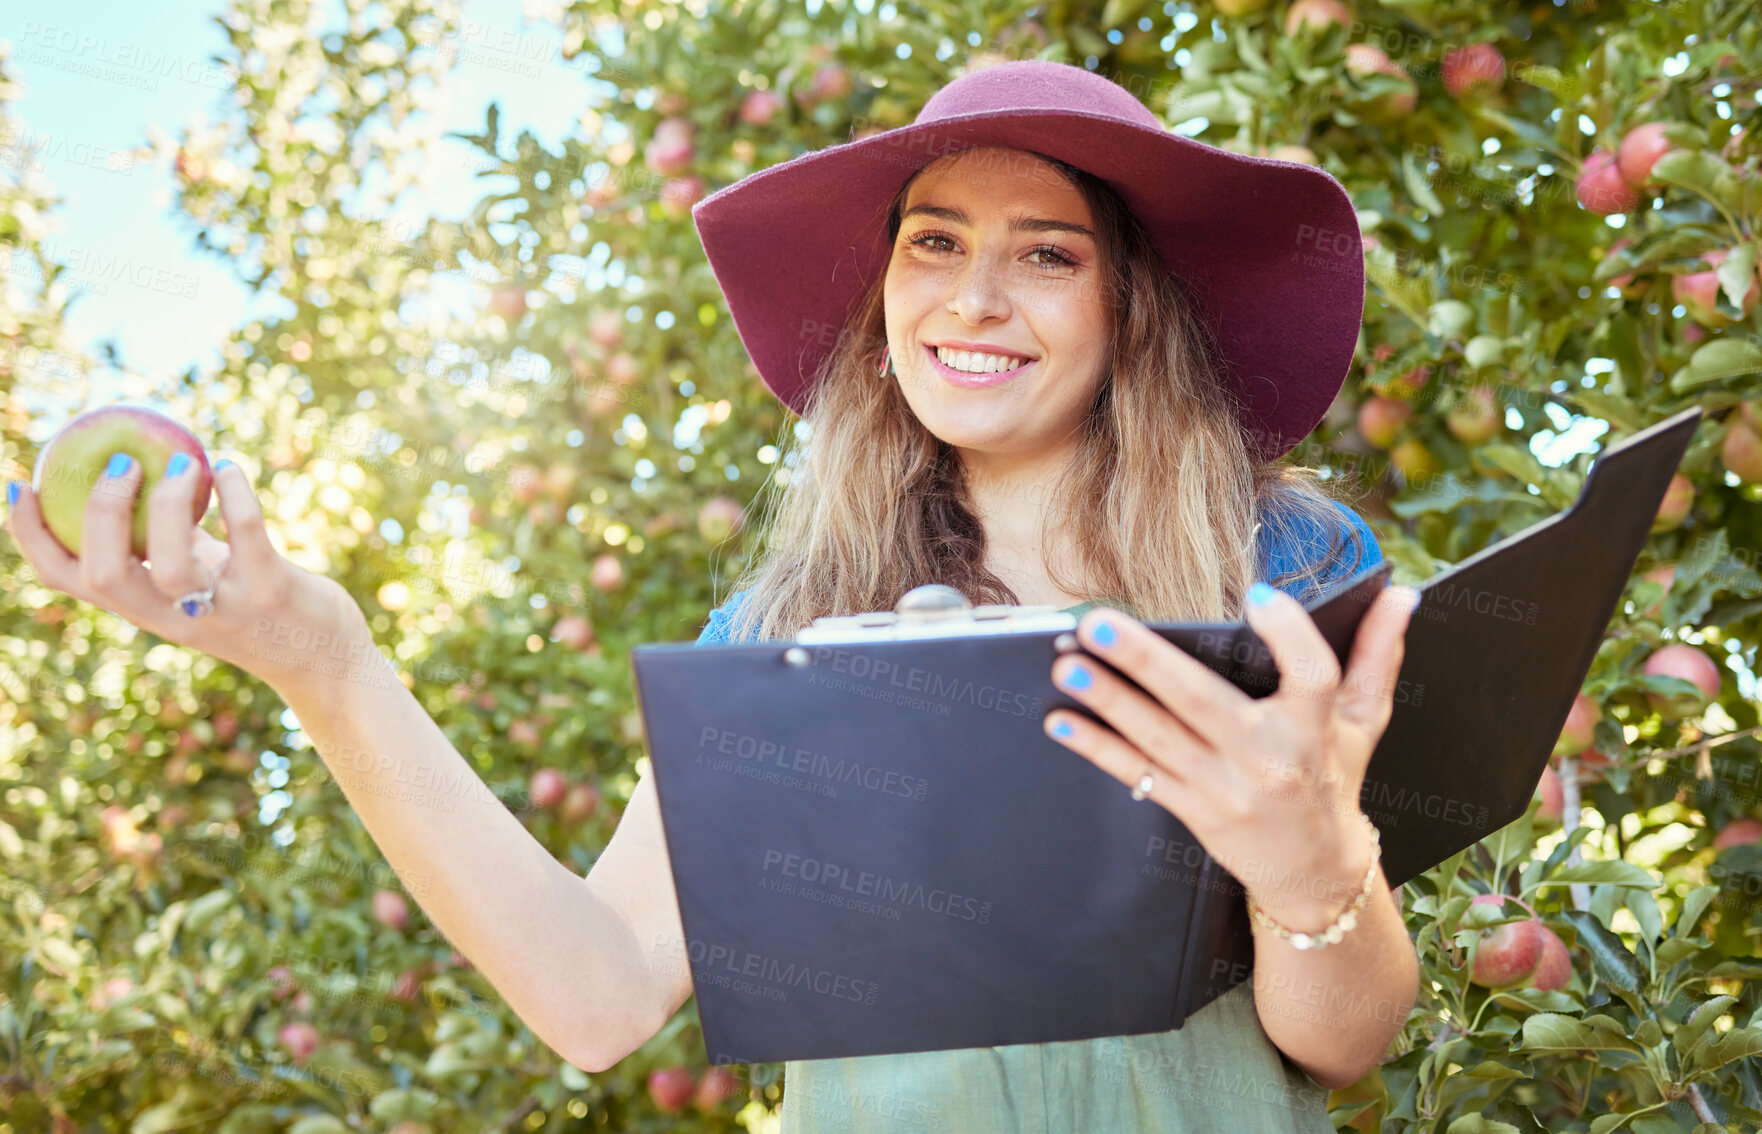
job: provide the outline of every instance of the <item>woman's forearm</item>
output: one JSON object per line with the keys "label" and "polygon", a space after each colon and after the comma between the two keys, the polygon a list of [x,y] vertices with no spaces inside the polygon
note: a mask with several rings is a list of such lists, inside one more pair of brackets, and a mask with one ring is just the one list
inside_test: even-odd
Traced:
{"label": "woman's forearm", "polygon": [[[1252,978],[1258,1016],[1270,1040],[1322,1086],[1337,1090],[1356,1081],[1379,1062],[1406,1022],[1418,992],[1419,966],[1413,943],[1406,930],[1396,892],[1389,887],[1379,865],[1373,877],[1367,906],[1358,912],[1355,927],[1324,948],[1300,950],[1254,920],[1255,957]],[[1293,931],[1320,931],[1357,891],[1368,862],[1362,860],[1326,872],[1306,878],[1301,885],[1284,887],[1281,899],[1258,895],[1270,916]]]}

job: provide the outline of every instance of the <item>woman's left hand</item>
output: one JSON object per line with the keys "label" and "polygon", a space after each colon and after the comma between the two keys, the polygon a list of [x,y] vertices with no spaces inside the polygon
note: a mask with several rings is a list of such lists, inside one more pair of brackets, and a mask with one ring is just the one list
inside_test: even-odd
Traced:
{"label": "woman's left hand", "polygon": [[[1327,921],[1355,892],[1368,860],[1358,800],[1370,757],[1390,721],[1407,626],[1419,594],[1412,586],[1386,587],[1359,623],[1344,676],[1332,649],[1298,600],[1278,590],[1252,591],[1246,621],[1265,643],[1280,676],[1276,692],[1254,699],[1201,662],[1119,610],[1101,607],[1085,613],[1076,632],[1088,651],[1137,683],[1148,696],[1078,652],[1064,654],[1053,664],[1053,681],[1105,723],[1068,711],[1049,711],[1043,724],[1049,734],[1128,786],[1137,787],[1147,771],[1152,779],[1148,798],[1178,817],[1208,853],[1280,921],[1279,908],[1297,912],[1289,924]],[[1306,883],[1326,879],[1332,892],[1318,895]],[[1068,680],[1080,670],[1088,674],[1087,684]],[[1300,894],[1274,892],[1294,885],[1306,887]]]}

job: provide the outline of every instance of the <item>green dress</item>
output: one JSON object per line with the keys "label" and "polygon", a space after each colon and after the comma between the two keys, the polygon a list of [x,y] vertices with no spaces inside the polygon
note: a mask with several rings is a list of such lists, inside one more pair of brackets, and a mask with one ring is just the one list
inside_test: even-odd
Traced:
{"label": "green dress", "polygon": [[[1091,1040],[786,1062],[781,1116],[781,1134],[896,1134],[910,1130],[962,1134],[1165,1134],[1333,1134],[1327,1111],[1327,1093],[1272,1044],[1258,1020],[1251,981],[1244,981],[1192,1015],[1178,1030]],[[1098,602],[1064,608],[1080,616]]]}

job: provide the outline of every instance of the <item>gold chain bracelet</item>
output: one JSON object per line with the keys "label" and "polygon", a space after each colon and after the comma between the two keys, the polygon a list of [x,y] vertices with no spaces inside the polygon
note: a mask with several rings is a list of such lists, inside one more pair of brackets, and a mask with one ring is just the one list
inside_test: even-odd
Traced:
{"label": "gold chain bracelet", "polygon": [[1380,831],[1368,817],[1360,813],[1360,817],[1371,832],[1372,857],[1358,892],[1350,903],[1334,921],[1323,930],[1316,933],[1293,932],[1273,920],[1252,897],[1248,897],[1248,910],[1251,917],[1260,925],[1287,940],[1298,950],[1317,949],[1336,943],[1357,924],[1357,913],[1367,905],[1371,886],[1380,862]]}

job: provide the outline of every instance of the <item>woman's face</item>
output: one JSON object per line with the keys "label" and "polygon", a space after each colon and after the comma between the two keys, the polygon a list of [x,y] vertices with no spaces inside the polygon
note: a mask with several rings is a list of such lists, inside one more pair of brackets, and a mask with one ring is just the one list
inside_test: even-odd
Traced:
{"label": "woman's face", "polygon": [[[987,146],[946,155],[924,168],[909,187],[883,287],[886,333],[902,394],[925,427],[950,445],[1005,459],[1042,456],[1065,445],[1089,411],[1105,373],[1111,317],[1093,217],[1082,194],[1053,165],[1025,151]],[[955,353],[955,347],[979,347],[1008,358],[1006,372],[963,373],[1000,366],[998,359]]]}

